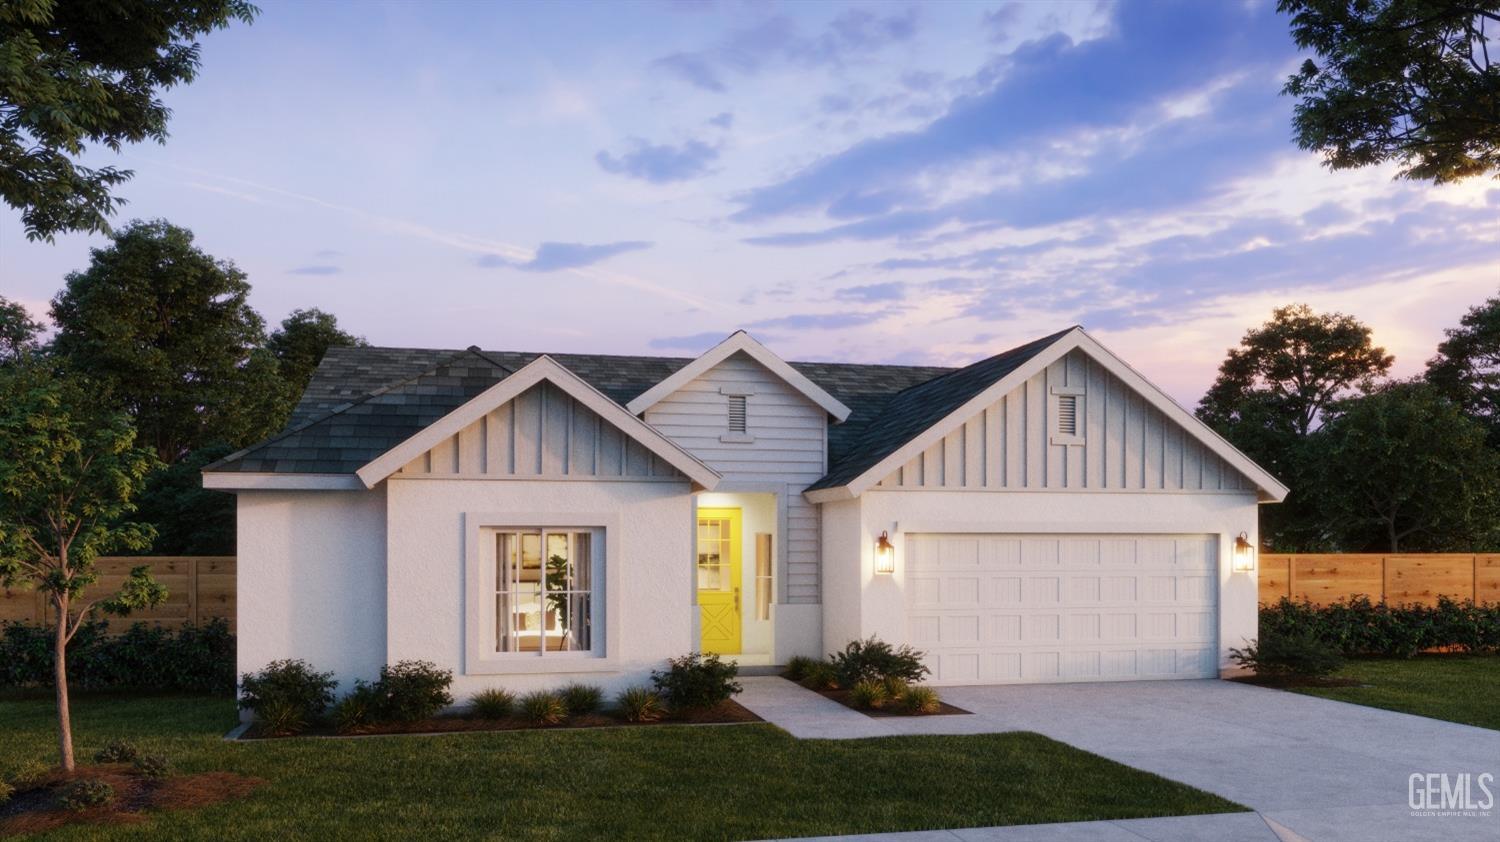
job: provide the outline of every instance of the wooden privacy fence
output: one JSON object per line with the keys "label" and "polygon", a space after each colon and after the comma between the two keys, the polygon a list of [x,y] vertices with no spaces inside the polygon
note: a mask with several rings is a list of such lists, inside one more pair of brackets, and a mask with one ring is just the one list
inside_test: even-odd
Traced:
{"label": "wooden privacy fence", "polygon": [[1324,605],[1363,594],[1376,603],[1435,605],[1440,595],[1459,600],[1473,599],[1477,602],[1500,602],[1500,554],[1264,554],[1260,557],[1259,598],[1262,603],[1273,604],[1283,597]]}
{"label": "wooden privacy fence", "polygon": [[[174,557],[101,557],[95,562],[101,578],[85,592],[83,599],[88,600],[116,591],[134,566],[148,565],[155,579],[168,589],[168,598],[153,609],[132,612],[127,618],[110,617],[96,610],[93,616],[111,620],[111,632],[117,632],[140,620],[174,629],[186,624],[203,624],[214,618],[226,618],[233,631],[235,624],[236,560],[233,556]],[[40,622],[51,619],[51,611],[43,594],[31,589],[0,589],[0,621]]]}

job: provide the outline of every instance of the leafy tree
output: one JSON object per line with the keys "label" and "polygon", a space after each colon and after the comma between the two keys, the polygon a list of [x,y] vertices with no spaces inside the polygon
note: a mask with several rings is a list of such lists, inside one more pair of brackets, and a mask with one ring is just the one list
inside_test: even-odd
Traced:
{"label": "leafy tree", "polygon": [[1373,344],[1371,330],[1353,317],[1339,313],[1318,314],[1305,304],[1276,308],[1270,321],[1246,333],[1239,348],[1230,349],[1217,377],[1197,409],[1200,418],[1224,429],[1246,419],[1246,412],[1254,413],[1256,422],[1305,437],[1315,427],[1327,404],[1360,385],[1370,383],[1387,372],[1395,359]]}
{"label": "leafy tree", "polygon": [[59,330],[53,344],[55,352],[79,370],[89,372],[134,419],[143,444],[152,447],[163,462],[173,462],[191,450],[219,442],[241,447],[275,431],[285,414],[289,396],[272,353],[264,348],[264,321],[246,302],[250,288],[243,273],[230,262],[216,259],[194,246],[191,232],[161,220],[132,222],[114,234],[110,247],[93,250],[88,270],[68,274],[66,289],[52,301],[52,317]]}
{"label": "leafy tree", "polygon": [[25,307],[0,295],[0,365],[11,364],[36,351],[39,346],[37,339],[44,327],[32,318]]}
{"label": "leafy tree", "polygon": [[1487,426],[1491,443],[1500,447],[1500,294],[1473,308],[1462,318],[1459,328],[1446,330],[1446,340],[1438,346],[1438,355],[1427,363],[1426,379],[1462,407],[1466,413]]}
{"label": "leafy tree", "polygon": [[158,97],[167,88],[194,80],[201,62],[197,36],[228,26],[234,19],[250,23],[258,10],[244,0],[5,0],[0,3],[0,198],[19,211],[29,239],[51,239],[58,231],[108,231],[107,218],[123,201],[111,193],[134,173],[108,166],[95,169],[76,163],[90,142],[113,150],[149,139],[165,142],[170,111]]}
{"label": "leafy tree", "polygon": [[1324,429],[1319,431],[1316,491],[1322,501],[1322,509],[1343,550],[1432,551],[1486,551],[1500,548],[1500,454],[1485,445],[1485,429],[1427,383],[1395,383],[1365,396],[1342,401]]}
{"label": "leafy tree", "polygon": [[152,473],[139,497],[134,520],[151,525],[157,535],[149,552],[164,555],[233,555],[236,547],[235,495],[203,488],[201,471],[204,466],[229,454],[233,449],[227,445],[212,445],[191,452],[176,462]]}
{"label": "leafy tree", "polygon": [[1268,544],[1278,550],[1307,552],[1331,549],[1334,538],[1320,512],[1310,475],[1320,455],[1310,440],[1330,403],[1387,372],[1394,359],[1372,343],[1370,329],[1350,316],[1336,313],[1319,315],[1303,304],[1276,308],[1270,321],[1246,333],[1239,348],[1230,349],[1214,383],[1200,403],[1196,413],[1241,450],[1284,482],[1291,490],[1282,504],[1261,509],[1261,533]]}
{"label": "leafy tree", "polygon": [[278,361],[282,375],[289,385],[291,395],[300,396],[305,389],[316,367],[330,347],[363,347],[367,345],[365,338],[355,336],[340,329],[335,316],[315,308],[294,310],[270,336],[267,345]]}
{"label": "leafy tree", "polygon": [[102,409],[89,387],[32,364],[0,371],[0,531],[0,585],[30,584],[46,594],[55,623],[53,637],[60,762],[65,771],[74,769],[66,658],[67,645],[95,608],[117,615],[159,603],[167,594],[143,566],[134,568],[118,592],[84,602],[84,590],[99,579],[93,560],[105,552],[146,547],[152,538],[150,528],[123,521],[133,509],[133,500],[156,461],[150,450],[134,447],[135,433],[126,414]]}
{"label": "leafy tree", "polygon": [[1354,168],[1399,159],[1402,177],[1444,183],[1500,169],[1500,66],[1490,64],[1489,35],[1500,27],[1500,0],[1279,0],[1279,10],[1291,15],[1291,33],[1298,46],[1316,52],[1286,84],[1283,93],[1299,98],[1293,122],[1299,147],[1321,152],[1332,169]]}

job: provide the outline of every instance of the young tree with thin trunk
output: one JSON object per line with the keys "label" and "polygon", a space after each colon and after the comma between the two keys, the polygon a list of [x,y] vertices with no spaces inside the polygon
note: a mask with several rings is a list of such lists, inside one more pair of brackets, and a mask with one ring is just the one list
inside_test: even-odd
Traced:
{"label": "young tree with thin trunk", "polygon": [[74,769],[66,658],[68,643],[95,609],[118,615],[160,603],[167,594],[143,566],[133,569],[120,589],[109,595],[86,595],[85,591],[99,579],[94,560],[103,553],[146,548],[153,537],[152,529],[122,520],[134,510],[133,500],[157,462],[151,450],[135,447],[135,432],[126,414],[102,409],[86,385],[60,376],[35,363],[0,371],[0,586],[29,585],[45,593],[55,625],[53,642],[60,764],[65,771]]}

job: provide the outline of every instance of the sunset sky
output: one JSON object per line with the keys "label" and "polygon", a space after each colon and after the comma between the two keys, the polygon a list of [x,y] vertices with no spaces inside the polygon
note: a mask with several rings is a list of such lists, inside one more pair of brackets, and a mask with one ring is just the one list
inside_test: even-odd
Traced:
{"label": "sunset sky", "polygon": [[[1393,167],[1332,174],[1291,141],[1292,102],[1278,90],[1301,59],[1273,2],[848,4],[725,2],[571,4],[260,2],[260,19],[204,38],[201,78],[166,97],[174,112],[168,144],[91,151],[86,161],[135,169],[119,221],[158,216],[195,231],[200,247],[248,272],[255,305],[272,325],[296,307],[321,307],[376,345],[692,355],[742,326],[787,359],[961,364],[1077,322],[1186,404],[1196,402],[1228,347],[1279,303],[1301,302],[1358,315],[1397,358],[1397,373],[1414,373],[1467,308],[1500,291],[1500,182],[1484,178],[1446,187],[1393,180]],[[0,208],[0,293],[38,312],[105,237],[74,235],[28,243],[15,210]]]}

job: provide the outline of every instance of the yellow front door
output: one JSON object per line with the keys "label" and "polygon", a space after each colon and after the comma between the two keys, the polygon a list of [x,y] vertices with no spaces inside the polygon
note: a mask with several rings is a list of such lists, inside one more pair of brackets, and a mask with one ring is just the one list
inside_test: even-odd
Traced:
{"label": "yellow front door", "polygon": [[741,651],[741,510],[737,508],[703,508],[698,510],[696,570],[701,631],[701,650],[706,653],[735,654]]}

